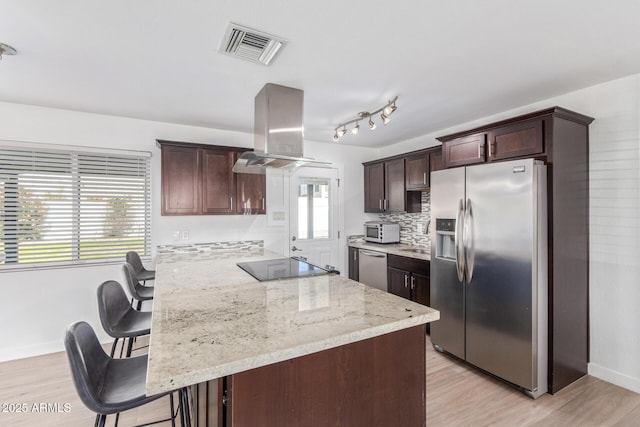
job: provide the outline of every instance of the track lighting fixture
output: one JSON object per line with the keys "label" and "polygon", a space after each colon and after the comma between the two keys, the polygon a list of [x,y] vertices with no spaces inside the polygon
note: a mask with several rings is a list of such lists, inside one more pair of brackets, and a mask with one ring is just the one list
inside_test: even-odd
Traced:
{"label": "track lighting fixture", "polygon": [[371,112],[360,112],[356,118],[341,123],[334,128],[334,132],[333,141],[337,142],[342,137],[347,133],[346,125],[354,123],[356,124],[351,130],[353,134],[359,134],[359,122],[362,120],[368,119],[368,124],[371,131],[376,130],[376,124],[372,118],[375,114],[381,113],[380,117],[384,125],[388,124],[390,120],[389,116],[398,109],[395,104],[398,97],[397,96],[389,101],[383,106]]}
{"label": "track lighting fixture", "polygon": [[1,60],[3,55],[16,55],[16,50],[12,47],[6,44],[2,43],[0,43],[0,60]]}

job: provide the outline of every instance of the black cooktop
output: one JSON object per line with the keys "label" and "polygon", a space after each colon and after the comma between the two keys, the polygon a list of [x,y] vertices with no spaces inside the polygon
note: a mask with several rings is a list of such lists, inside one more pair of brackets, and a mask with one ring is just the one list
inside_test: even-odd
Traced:
{"label": "black cooktop", "polygon": [[327,274],[332,272],[328,270],[309,263],[296,257],[284,258],[260,261],[242,262],[236,264],[259,281],[265,281],[290,278],[315,276]]}

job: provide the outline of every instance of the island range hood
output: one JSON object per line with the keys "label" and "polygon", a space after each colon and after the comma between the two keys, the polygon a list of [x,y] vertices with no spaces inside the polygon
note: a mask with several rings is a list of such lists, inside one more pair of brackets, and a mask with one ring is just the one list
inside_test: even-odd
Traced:
{"label": "island range hood", "polygon": [[299,89],[268,83],[260,91],[255,98],[254,131],[254,151],[247,151],[239,157],[233,168],[233,172],[244,173],[265,174],[266,168],[275,168],[292,170],[303,165],[321,167],[327,167],[330,163],[303,157],[303,110],[304,92]]}

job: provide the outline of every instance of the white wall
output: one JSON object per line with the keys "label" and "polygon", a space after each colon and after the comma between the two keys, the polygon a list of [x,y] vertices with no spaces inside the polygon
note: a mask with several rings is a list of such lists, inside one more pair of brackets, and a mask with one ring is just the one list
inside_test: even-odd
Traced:
{"label": "white wall", "polygon": [[[173,140],[242,147],[253,147],[253,138],[251,134],[85,113],[0,102],[0,115],[2,122],[0,129],[0,140],[16,141],[148,151],[152,153],[152,245],[173,243],[173,232],[177,230],[189,231],[189,242],[244,240],[264,240],[266,248],[282,253],[286,250],[288,230],[280,223],[268,220],[267,216],[220,215],[216,216],[160,216],[160,150],[156,146],[156,139]],[[0,300],[0,324],[4,325],[0,350],[0,361],[63,350],[62,338],[67,325],[76,320],[88,320],[103,339],[108,339],[101,331],[96,304],[96,287],[105,280],[114,279],[124,284],[120,264],[116,265],[8,272],[0,272],[0,286],[3,296]],[[344,225],[346,233],[353,234],[361,232],[363,219],[362,189],[363,185],[361,162],[376,157],[375,150],[351,147],[328,147],[324,144],[305,142],[306,156],[335,162],[343,179],[344,208],[350,213]],[[281,203],[282,180],[276,176],[268,178],[267,187],[268,214]]]}
{"label": "white wall", "polygon": [[449,134],[518,115],[558,105],[595,118],[590,127],[590,302],[590,353],[589,374],[640,393],[640,341],[638,334],[640,327],[640,283],[637,279],[640,275],[640,75],[634,75],[581,90],[477,120],[385,148],[379,153],[384,157],[431,145],[438,145],[435,137]]}

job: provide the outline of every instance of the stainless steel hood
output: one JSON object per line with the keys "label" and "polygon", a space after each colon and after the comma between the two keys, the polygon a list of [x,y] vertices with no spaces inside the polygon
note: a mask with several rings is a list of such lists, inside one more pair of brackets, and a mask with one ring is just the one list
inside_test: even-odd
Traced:
{"label": "stainless steel hood", "polygon": [[233,168],[233,172],[265,174],[265,168],[294,169],[303,165],[327,167],[330,163],[303,157],[303,110],[304,92],[298,89],[267,83],[255,97],[254,130],[254,152],[244,152],[238,159]]}

